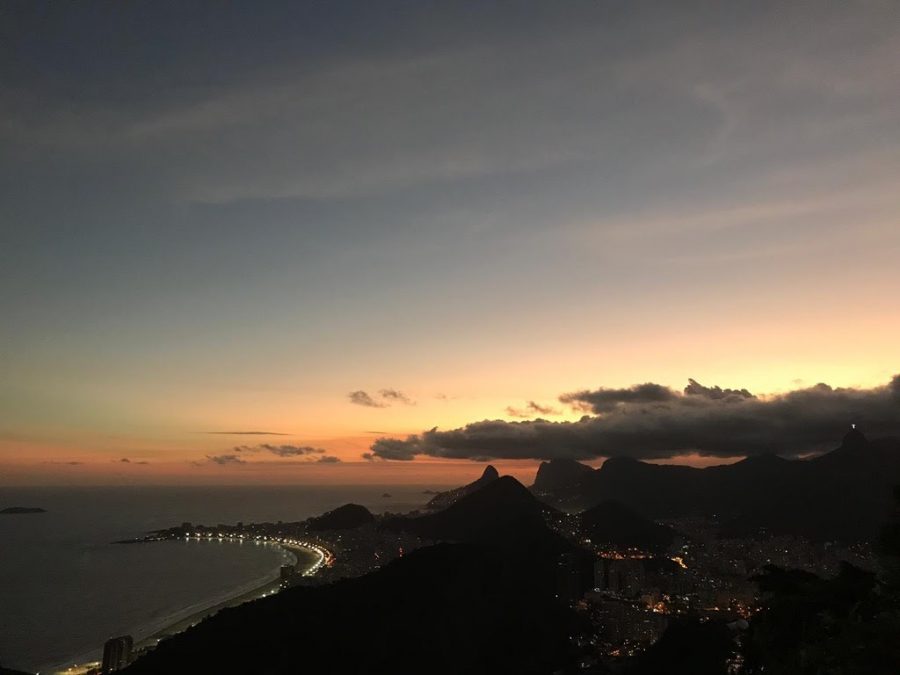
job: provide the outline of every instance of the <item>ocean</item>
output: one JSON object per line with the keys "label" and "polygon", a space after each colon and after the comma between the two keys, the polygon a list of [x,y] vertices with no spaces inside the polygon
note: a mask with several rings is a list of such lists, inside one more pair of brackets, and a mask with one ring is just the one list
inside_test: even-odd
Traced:
{"label": "ocean", "polygon": [[9,506],[42,507],[48,512],[40,514],[0,515],[0,665],[45,673],[62,666],[98,659],[106,638],[129,633],[139,640],[188,615],[255,588],[277,577],[280,565],[294,558],[280,547],[226,542],[173,541],[133,545],[115,545],[113,541],[140,536],[149,531],[188,522],[206,524],[301,520],[349,502],[361,503],[374,512],[404,512],[421,506],[428,498],[418,486],[353,486],[201,487],[0,488],[0,509]]}

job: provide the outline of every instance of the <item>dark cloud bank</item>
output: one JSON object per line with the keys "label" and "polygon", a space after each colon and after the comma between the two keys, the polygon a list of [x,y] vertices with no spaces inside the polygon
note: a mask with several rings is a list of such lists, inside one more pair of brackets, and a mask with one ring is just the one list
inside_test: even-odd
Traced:
{"label": "dark cloud bank", "polygon": [[703,455],[727,457],[771,453],[795,455],[832,449],[849,423],[859,423],[870,435],[900,435],[900,374],[887,385],[870,389],[836,388],[823,384],[774,396],[757,397],[745,389],[708,388],[691,379],[683,393],[651,382],[623,389],[602,389],[574,392],[560,396],[561,402],[590,413],[575,422],[553,422],[540,419],[518,422],[485,420],[444,432],[436,428],[404,439],[378,439],[364,456],[368,459],[410,460],[418,455],[462,459],[588,459],[597,457],[624,456],[645,459],[661,459],[695,452]]}

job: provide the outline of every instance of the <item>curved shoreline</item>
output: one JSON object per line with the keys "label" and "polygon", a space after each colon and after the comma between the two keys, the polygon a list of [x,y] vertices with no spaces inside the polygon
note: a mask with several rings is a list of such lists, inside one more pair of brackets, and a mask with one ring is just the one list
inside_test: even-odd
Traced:
{"label": "curved shoreline", "polygon": [[[263,583],[220,600],[214,600],[212,604],[200,603],[203,607],[194,611],[190,611],[190,606],[173,613],[170,617],[159,622],[147,623],[144,627],[150,629],[151,633],[134,641],[134,651],[155,647],[163,638],[173,636],[186,630],[212,615],[223,609],[240,605],[246,602],[264,597],[280,591],[280,569],[267,574],[268,579]],[[302,576],[311,576],[321,568],[331,556],[330,552],[318,545],[294,540],[288,542],[268,539],[252,541],[266,545],[274,544],[293,555],[295,571],[302,565],[300,553],[311,556],[310,563],[301,573]],[[40,670],[59,675],[72,675],[83,672],[90,667],[97,667],[101,663],[93,659],[98,651],[103,651],[101,646],[62,663]],[[227,541],[233,543],[243,543],[244,539],[232,536],[198,537],[190,536],[183,539],[199,541]],[[188,615],[180,616],[184,611],[189,611]],[[139,636],[144,630],[135,630]],[[73,668],[70,664],[76,664],[77,668]]]}

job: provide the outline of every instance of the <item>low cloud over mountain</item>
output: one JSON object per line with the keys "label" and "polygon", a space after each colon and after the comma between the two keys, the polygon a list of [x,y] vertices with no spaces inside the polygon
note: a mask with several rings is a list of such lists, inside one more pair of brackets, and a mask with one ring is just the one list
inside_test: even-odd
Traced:
{"label": "low cloud over mountain", "polygon": [[851,422],[860,423],[872,435],[900,435],[900,375],[884,386],[869,389],[835,388],[822,384],[773,396],[755,396],[746,390],[704,386],[692,379],[682,393],[654,382],[623,389],[601,389],[564,394],[559,401],[593,412],[574,422],[485,420],[447,431],[434,429],[402,439],[377,439],[366,456],[392,460],[410,460],[418,455],[462,459],[550,459],[559,458],[582,459],[615,456],[657,459],[692,453],[721,457],[774,453],[794,455],[831,449],[827,445]]}

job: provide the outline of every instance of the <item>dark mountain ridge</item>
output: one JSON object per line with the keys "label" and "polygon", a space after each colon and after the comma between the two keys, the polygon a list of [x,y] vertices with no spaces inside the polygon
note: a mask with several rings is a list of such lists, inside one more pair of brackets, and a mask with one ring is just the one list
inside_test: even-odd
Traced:
{"label": "dark mountain ridge", "polygon": [[617,501],[651,518],[670,518],[695,514],[718,517],[729,525],[722,530],[727,534],[745,534],[755,530],[802,535],[818,539],[864,539],[872,537],[890,504],[890,486],[900,481],[900,442],[895,439],[867,440],[860,430],[852,428],[837,449],[814,458],[790,460],[773,455],[752,456],[733,464],[701,469],[683,466],[649,464],[630,458],[614,457],[569,487],[554,492],[547,501],[570,509],[589,508],[605,500]]}

